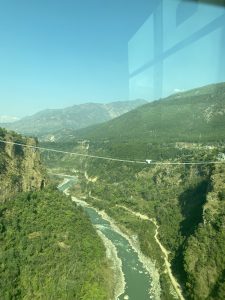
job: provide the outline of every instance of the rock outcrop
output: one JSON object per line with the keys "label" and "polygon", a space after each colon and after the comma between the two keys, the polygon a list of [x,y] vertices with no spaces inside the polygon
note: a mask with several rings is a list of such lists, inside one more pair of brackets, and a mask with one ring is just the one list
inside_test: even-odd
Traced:
{"label": "rock outcrop", "polygon": [[40,154],[38,150],[34,148],[13,144],[14,143],[22,144],[32,146],[37,146],[37,140],[33,138],[26,138],[13,132],[9,132],[5,130],[0,128],[0,140],[8,142],[9,143],[0,142],[0,202],[6,201],[14,196],[18,192],[37,190],[41,189],[45,184],[45,173],[44,169],[41,164],[40,158]]}

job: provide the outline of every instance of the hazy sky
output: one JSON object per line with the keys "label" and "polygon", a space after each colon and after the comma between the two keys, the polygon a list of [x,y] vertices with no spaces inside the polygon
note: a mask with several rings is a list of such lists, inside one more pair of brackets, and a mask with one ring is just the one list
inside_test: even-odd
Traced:
{"label": "hazy sky", "polygon": [[84,102],[106,102],[114,100],[128,100],[128,74],[127,55],[128,41],[143,23],[149,15],[153,1],[143,0],[36,0],[0,0],[0,98],[1,108],[0,115],[24,116],[46,108],[63,107]]}
{"label": "hazy sky", "polygon": [[140,98],[151,100],[166,96],[177,90],[181,91],[200,86],[225,80],[225,7],[173,0],[0,0],[0,100],[1,108],[0,115],[8,115],[21,117],[48,108],[60,108],[87,102],[107,102]]}

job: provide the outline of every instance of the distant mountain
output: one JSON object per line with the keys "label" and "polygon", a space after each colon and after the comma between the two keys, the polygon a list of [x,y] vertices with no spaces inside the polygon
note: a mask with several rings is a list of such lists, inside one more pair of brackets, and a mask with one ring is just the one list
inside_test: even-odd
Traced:
{"label": "distant mountain", "polygon": [[76,132],[75,137],[78,138],[96,140],[105,140],[110,139],[117,142],[122,141],[130,141],[135,145],[139,140],[150,143],[175,142],[188,142],[220,141],[225,139],[225,83],[220,83],[203,87],[180,93],[174,94],[164,99],[149,103],[143,106],[137,108],[115,119],[102,124],[95,125]]}
{"label": "distant mountain", "polygon": [[9,123],[14,122],[19,120],[19,118],[17,117],[5,115],[0,115],[0,123]]}
{"label": "distant mountain", "polygon": [[147,101],[138,99],[139,100],[130,101],[116,102],[104,104],[96,103],[88,103],[74,106],[62,109],[50,109],[39,112],[31,116],[25,117],[20,120],[13,123],[7,124],[2,124],[2,128],[3,127],[14,130],[20,133],[27,135],[33,135],[37,136],[42,139],[55,140],[54,133],[63,130],[75,130],[89,126],[98,123],[104,122],[119,116],[137,107],[147,103]]}

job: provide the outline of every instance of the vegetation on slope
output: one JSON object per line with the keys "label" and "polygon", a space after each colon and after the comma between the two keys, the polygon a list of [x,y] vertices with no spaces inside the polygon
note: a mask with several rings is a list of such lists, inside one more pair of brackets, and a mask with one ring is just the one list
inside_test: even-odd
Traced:
{"label": "vegetation on slope", "polygon": [[[225,267],[224,252],[225,245],[224,226],[224,205],[225,169],[223,165],[209,166],[168,166],[136,167],[112,163],[102,163],[98,165],[96,161],[85,166],[89,181],[84,176],[80,185],[84,194],[89,195],[89,201],[100,209],[104,209],[121,225],[133,234],[137,234],[139,239],[141,248],[144,253],[157,261],[161,274],[162,285],[164,285],[162,299],[172,299],[170,294],[166,294],[166,284],[168,289],[168,279],[164,273],[164,267],[158,246],[154,242],[154,226],[148,222],[136,219],[118,206],[123,205],[135,211],[141,212],[155,218],[160,227],[159,232],[159,237],[164,246],[170,251],[169,257],[174,273],[182,284],[187,299],[224,299],[224,271]],[[98,180],[89,180],[94,178]]]}
{"label": "vegetation on slope", "polygon": [[145,158],[152,154],[158,152],[158,157],[170,151],[170,144],[175,142],[206,143],[224,142],[225,114],[225,83],[221,83],[170,96],[170,97],[147,104],[136,109],[108,122],[83,129],[74,133],[74,138],[87,139],[97,148],[104,148],[108,150],[108,153],[115,157],[130,158],[138,159]]}
{"label": "vegetation on slope", "polygon": [[194,233],[188,240],[184,248],[184,266],[187,277],[187,287],[192,299],[225,299],[225,257],[224,253],[225,245],[225,230],[224,232],[225,224],[225,165],[217,165],[215,168],[211,177],[210,184],[210,191],[207,195],[206,203],[204,206],[203,221]]}
{"label": "vegetation on slope", "polygon": [[0,299],[97,299],[109,299],[111,296],[107,282],[110,282],[105,255],[105,249],[86,215],[67,197],[56,191],[50,189],[37,192],[23,193],[1,206],[0,223],[0,251],[1,255],[0,274]]}
{"label": "vegetation on slope", "polygon": [[105,257],[105,249],[102,242],[92,226],[87,216],[66,196],[52,188],[44,189],[43,179],[46,183],[46,173],[40,161],[40,154],[38,150],[11,144],[11,142],[26,144],[30,146],[37,146],[37,141],[32,138],[26,138],[16,133],[0,129],[0,139],[10,142],[9,144],[0,143],[0,177],[1,181],[0,192],[0,299],[97,299],[111,299],[113,291],[113,284],[111,276],[111,270]]}

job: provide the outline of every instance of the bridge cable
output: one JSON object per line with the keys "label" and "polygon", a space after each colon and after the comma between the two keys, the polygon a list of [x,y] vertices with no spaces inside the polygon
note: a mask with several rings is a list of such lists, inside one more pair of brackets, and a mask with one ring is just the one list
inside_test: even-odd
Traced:
{"label": "bridge cable", "polygon": [[208,161],[188,162],[167,162],[153,161],[146,159],[146,161],[134,160],[130,160],[115,158],[101,156],[86,154],[79,153],[60,150],[55,149],[51,148],[40,147],[38,146],[24,144],[16,142],[7,141],[3,140],[0,139],[1,143],[17,145],[28,148],[51,152],[67,154],[79,156],[105,160],[122,162],[139,164],[158,165],[195,165],[216,164],[224,164],[225,160],[215,161]]}

